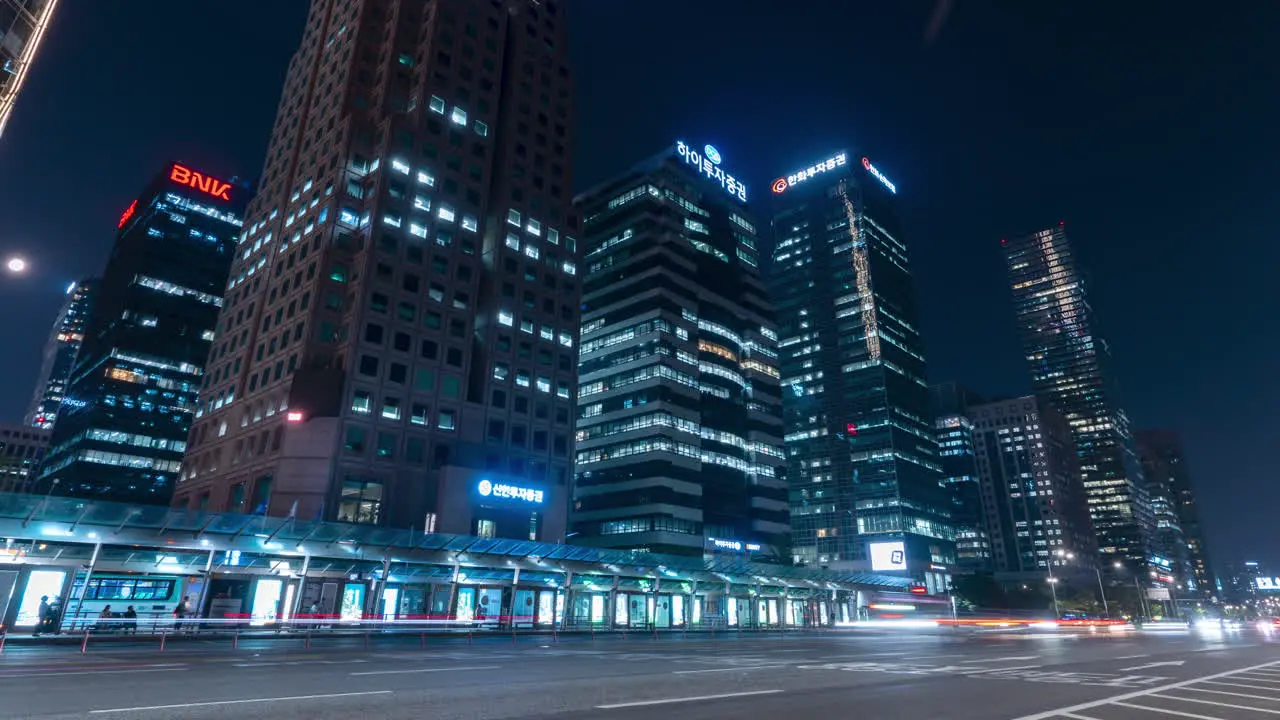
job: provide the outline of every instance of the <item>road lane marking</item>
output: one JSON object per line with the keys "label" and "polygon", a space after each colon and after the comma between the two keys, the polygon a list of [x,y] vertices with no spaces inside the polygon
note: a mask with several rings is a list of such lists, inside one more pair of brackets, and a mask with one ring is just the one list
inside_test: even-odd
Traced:
{"label": "road lane marking", "polygon": [[1143,710],[1156,713],[1192,718],[1196,720],[1227,720],[1227,719],[1214,716],[1203,715],[1179,711],[1140,705],[1132,703],[1118,701],[1111,704],[1124,707]]}
{"label": "road lane marking", "polygon": [[595,707],[598,709],[615,709],[702,701],[742,697],[776,694],[784,692],[780,689],[750,691],[678,698],[674,698],[599,705]]}
{"label": "road lane marking", "polygon": [[1209,684],[1229,686],[1239,687],[1258,690],[1264,690],[1275,691],[1280,690],[1280,688],[1258,685],[1212,680],[1206,680],[1205,683]]}
{"label": "road lane marking", "polygon": [[1136,659],[1140,658],[1149,657],[1151,654],[1136,654],[1138,655],[1121,656],[1113,659],[1118,660]]}
{"label": "road lane marking", "polygon": [[11,674],[0,676],[0,679],[76,676],[105,675],[184,671],[190,668],[184,667],[120,670],[88,671],[60,672],[33,673]]}
{"label": "road lane marking", "polygon": [[1142,697],[1153,692],[1161,692],[1181,688],[1198,683],[1215,681],[1219,678],[1229,677],[1235,674],[1263,668],[1276,667],[1275,661],[1262,664],[1229,670],[1219,673],[1189,679],[1154,688],[1144,689],[1065,707],[1022,716],[1013,720],[1045,720],[1111,704],[1121,704],[1121,701]]}
{"label": "road lane marking", "polygon": [[1273,676],[1256,676],[1259,674],[1253,673],[1241,673],[1240,678],[1252,682],[1275,683],[1280,683],[1280,678]]}
{"label": "road lane marking", "polygon": [[1198,703],[1236,709],[1243,709],[1261,713],[1276,714],[1280,714],[1280,710],[1267,709],[1215,701],[1182,697],[1163,694],[1154,694],[1150,696],[1182,702]]}
{"label": "road lane marking", "polygon": [[743,666],[694,670],[673,671],[673,674],[693,674],[736,671],[758,670],[759,669],[789,667],[785,664],[770,664],[768,665]]}
{"label": "road lane marking", "polygon": [[1273,701],[1280,701],[1280,697],[1250,694],[1193,687],[1180,688],[1183,690],[1232,696]]}
{"label": "road lane marking", "polygon": [[179,709],[227,705],[321,699],[388,694],[394,692],[390,690],[379,690],[377,691],[367,691],[278,697],[266,698],[255,698],[220,701],[212,701],[152,706],[90,710],[88,714],[101,714]]}
{"label": "road lane marking", "polygon": [[1166,661],[1149,663],[1131,667],[1122,668],[1121,671],[1130,671],[1141,670],[1164,666],[1179,667],[1185,664],[1186,660],[1177,660],[1173,661]]}
{"label": "road lane marking", "polygon": [[[1038,656],[1010,656],[1006,657],[977,659],[960,662],[956,664],[967,664],[993,662],[1003,662],[1010,661],[1031,660],[1038,659]],[[948,657],[946,656],[934,656],[937,657]]]}
{"label": "road lane marking", "polygon": [[1101,720],[1095,717],[1072,713],[1061,713],[1060,715],[1063,717],[1070,718],[1073,720]]}
{"label": "road lane marking", "polygon": [[366,676],[383,675],[406,674],[414,674],[440,672],[448,672],[497,669],[502,666],[491,665],[489,666],[473,666],[451,667],[425,668],[398,670],[373,671],[355,672],[349,674],[352,676]]}

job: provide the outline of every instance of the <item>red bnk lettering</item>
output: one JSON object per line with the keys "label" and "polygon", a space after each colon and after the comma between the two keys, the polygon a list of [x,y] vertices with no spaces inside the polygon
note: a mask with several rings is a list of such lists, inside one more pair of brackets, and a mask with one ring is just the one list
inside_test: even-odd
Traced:
{"label": "red bnk lettering", "polygon": [[231,184],[189,169],[176,163],[171,170],[170,179],[175,182],[197,189],[221,199],[230,201],[229,192]]}

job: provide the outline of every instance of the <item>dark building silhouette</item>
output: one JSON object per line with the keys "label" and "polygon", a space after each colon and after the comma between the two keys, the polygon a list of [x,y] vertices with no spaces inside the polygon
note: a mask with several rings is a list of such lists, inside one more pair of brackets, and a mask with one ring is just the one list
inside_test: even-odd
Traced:
{"label": "dark building silhouette", "polygon": [[681,144],[578,197],[586,241],[573,523],[576,542],[614,548],[641,548],[657,552],[699,555],[706,553],[788,558],[790,534],[783,455],[777,343],[773,314],[759,271],[757,224],[747,211],[747,190],[730,173],[731,166],[714,147]]}
{"label": "dark building silhouette", "polygon": [[241,216],[251,190],[239,183],[223,180],[178,163],[170,164],[121,215],[116,239],[94,302],[40,475],[39,491],[60,495],[137,503],[168,504],[171,498],[202,385],[229,269],[241,230]]}

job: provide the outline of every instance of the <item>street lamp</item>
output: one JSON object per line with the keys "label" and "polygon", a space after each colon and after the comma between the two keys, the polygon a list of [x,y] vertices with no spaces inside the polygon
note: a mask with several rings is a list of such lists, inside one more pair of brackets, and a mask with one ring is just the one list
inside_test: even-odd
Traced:
{"label": "street lamp", "polygon": [[20,256],[11,256],[6,260],[5,265],[7,272],[13,275],[20,275],[25,273],[28,268],[28,262]]}

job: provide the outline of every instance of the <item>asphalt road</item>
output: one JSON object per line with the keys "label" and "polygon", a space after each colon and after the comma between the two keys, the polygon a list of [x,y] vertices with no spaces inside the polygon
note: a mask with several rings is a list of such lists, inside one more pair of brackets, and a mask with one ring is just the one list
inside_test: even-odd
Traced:
{"label": "asphalt road", "polygon": [[458,641],[403,639],[365,646],[361,641],[332,639],[306,649],[296,640],[244,642],[235,651],[224,641],[171,642],[162,654],[154,643],[94,646],[82,657],[77,646],[10,646],[0,657],[0,717],[91,718],[110,720],[181,718],[340,718],[498,720],[650,720],[661,716],[690,720],[820,718],[874,720],[881,718],[1051,720],[1148,720],[1152,718],[1262,719],[1280,716],[1280,637],[1247,630],[1222,634],[1113,632],[871,633],[858,631],[705,637],[580,638]]}

